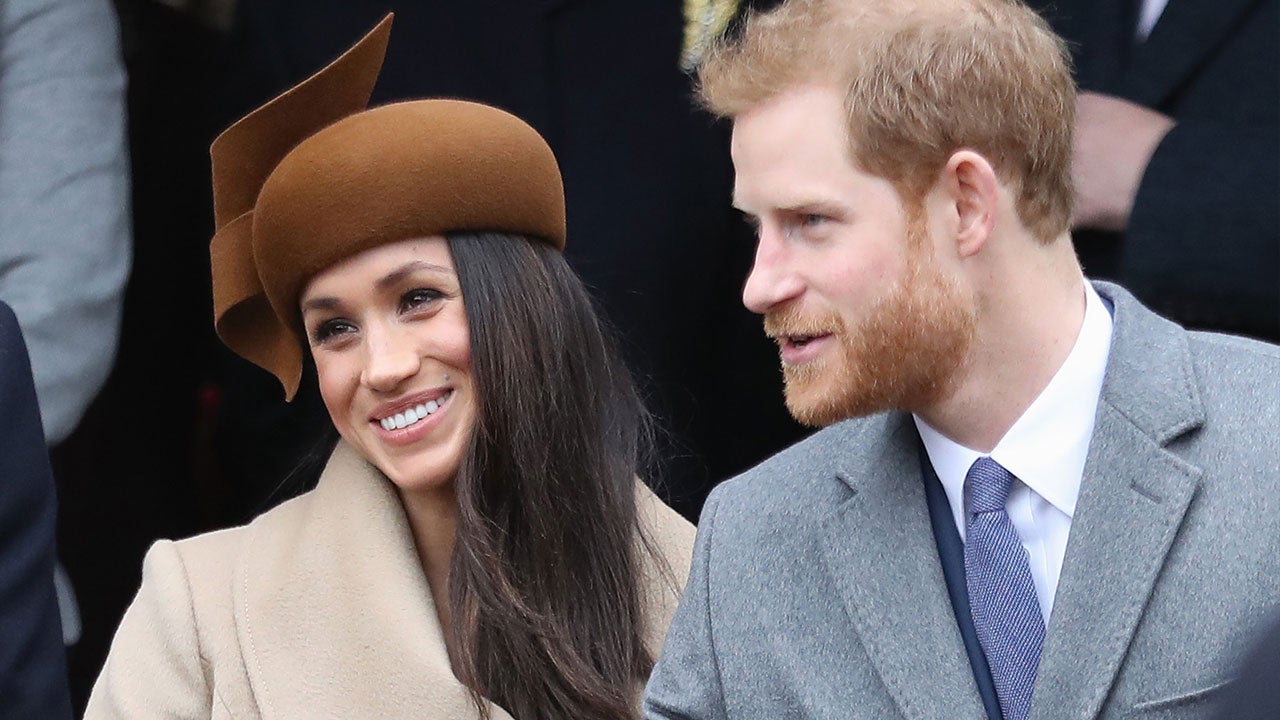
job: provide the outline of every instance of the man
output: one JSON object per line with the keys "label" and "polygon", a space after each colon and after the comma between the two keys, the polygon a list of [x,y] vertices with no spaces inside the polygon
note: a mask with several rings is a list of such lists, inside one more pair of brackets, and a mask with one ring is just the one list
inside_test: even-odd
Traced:
{"label": "man", "polygon": [[54,530],[56,513],[53,481],[45,448],[26,349],[15,316],[8,306],[0,301],[0,719],[65,718],[72,717],[57,601],[54,588]]}
{"label": "man", "polygon": [[1026,6],[1006,0],[795,0],[749,20],[741,37],[717,47],[701,70],[703,98],[717,113],[732,118],[736,205],[758,226],[759,246],[743,298],[779,345],[789,410],[805,423],[830,427],[713,491],[703,512],[689,583],[646,693],[648,718],[1043,718],[1204,717],[1242,645],[1240,633],[1280,599],[1280,348],[1238,338],[1189,332],[1151,313],[1119,286],[1086,283],[1070,245],[1073,88],[1062,44]]}

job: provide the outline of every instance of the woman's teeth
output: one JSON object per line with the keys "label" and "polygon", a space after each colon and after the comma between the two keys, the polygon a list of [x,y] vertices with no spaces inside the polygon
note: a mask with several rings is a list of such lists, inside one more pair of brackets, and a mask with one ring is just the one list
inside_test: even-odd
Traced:
{"label": "woman's teeth", "polygon": [[400,429],[414,424],[434,413],[442,406],[451,393],[446,394],[437,400],[433,400],[389,417],[379,420],[382,427],[388,431]]}

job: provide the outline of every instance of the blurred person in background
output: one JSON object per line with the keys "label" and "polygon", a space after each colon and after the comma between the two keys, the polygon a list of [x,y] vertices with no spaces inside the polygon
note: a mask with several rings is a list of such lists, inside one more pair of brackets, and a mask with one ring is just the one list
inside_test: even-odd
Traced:
{"label": "blurred person in background", "polygon": [[[50,448],[67,440],[106,381],[116,355],[125,285],[130,270],[131,242],[129,167],[125,136],[125,78],[115,13],[108,0],[5,0],[0,5],[0,299],[11,306],[23,330],[31,360],[45,440]],[[72,644],[80,637],[80,615],[71,583],[59,568],[58,587],[66,642]],[[91,471],[94,483],[109,483],[110,475],[99,470]]]}
{"label": "blurred person in background", "polygon": [[72,716],[58,608],[54,587],[56,499],[47,453],[43,442],[31,370],[19,326],[10,308],[0,301],[0,720],[69,720]]}
{"label": "blurred person in background", "polygon": [[13,308],[27,340],[47,442],[53,447],[69,436],[108,376],[116,350],[124,290],[130,267],[131,239],[129,168],[125,139],[125,81],[115,14],[108,0],[6,0],[0,7],[0,297]]}
{"label": "blurred person in background", "polygon": [[1280,125],[1280,1],[1268,0],[1032,0],[1042,14],[1069,44],[1080,88],[1072,170],[1077,193],[1072,235],[1085,270],[1093,278],[1117,280],[1154,309],[1190,327],[1250,335],[1274,342],[1280,339]]}

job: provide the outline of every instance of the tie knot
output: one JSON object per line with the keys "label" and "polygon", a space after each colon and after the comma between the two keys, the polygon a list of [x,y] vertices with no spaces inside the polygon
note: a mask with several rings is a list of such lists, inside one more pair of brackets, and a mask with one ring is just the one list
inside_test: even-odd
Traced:
{"label": "tie knot", "polygon": [[968,490],[970,512],[974,514],[1003,510],[1015,478],[1013,474],[989,457],[980,457],[971,467],[966,476],[965,484]]}

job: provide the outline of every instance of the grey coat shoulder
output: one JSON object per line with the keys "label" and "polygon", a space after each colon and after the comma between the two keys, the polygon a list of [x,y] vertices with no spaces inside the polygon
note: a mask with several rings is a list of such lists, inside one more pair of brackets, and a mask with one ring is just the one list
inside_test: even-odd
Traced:
{"label": "grey coat shoulder", "polygon": [[788,523],[812,515],[817,508],[831,508],[849,493],[848,487],[837,478],[844,469],[860,462],[859,458],[889,432],[894,414],[879,414],[868,417],[846,420],[827,427],[770,457],[751,469],[718,485],[708,498],[707,506],[723,517],[728,514],[749,516],[753,524],[768,522]]}

